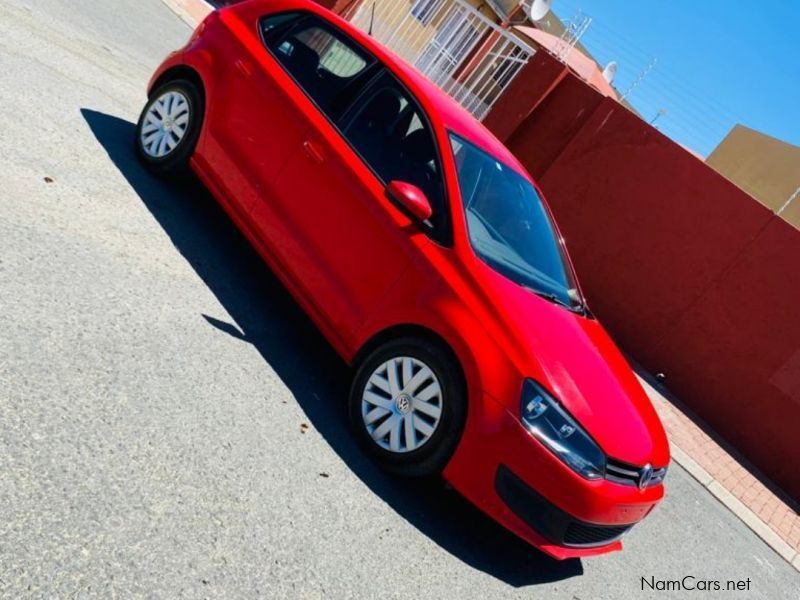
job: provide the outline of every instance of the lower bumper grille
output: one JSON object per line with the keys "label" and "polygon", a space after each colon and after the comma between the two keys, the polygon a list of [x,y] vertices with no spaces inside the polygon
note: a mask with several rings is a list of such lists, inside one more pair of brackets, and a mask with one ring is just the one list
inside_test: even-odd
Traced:
{"label": "lower bumper grille", "polygon": [[578,520],[548,501],[522,481],[507,467],[501,465],[496,473],[495,487],[498,494],[508,507],[529,526],[551,542],[562,546],[583,547],[597,547],[607,545],[615,541],[633,526],[631,525],[621,525],[607,526],[588,523]]}
{"label": "lower bumper grille", "polygon": [[584,546],[604,545],[621,537],[627,530],[631,528],[631,525],[605,527],[582,523],[575,521],[568,525],[564,538],[565,545]]}

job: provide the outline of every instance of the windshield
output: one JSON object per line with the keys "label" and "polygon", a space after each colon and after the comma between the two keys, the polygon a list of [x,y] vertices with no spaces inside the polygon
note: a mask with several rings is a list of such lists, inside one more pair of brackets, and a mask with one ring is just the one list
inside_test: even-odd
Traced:
{"label": "windshield", "polygon": [[578,293],[548,213],[536,189],[527,179],[464,139],[450,133],[451,144],[455,158],[471,244],[477,255],[491,267],[502,275],[544,297],[575,310],[582,308]]}

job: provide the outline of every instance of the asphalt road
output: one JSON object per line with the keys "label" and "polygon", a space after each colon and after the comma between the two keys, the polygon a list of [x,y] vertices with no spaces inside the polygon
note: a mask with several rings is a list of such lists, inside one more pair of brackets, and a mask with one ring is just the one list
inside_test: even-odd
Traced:
{"label": "asphalt road", "polygon": [[567,599],[705,597],[704,592],[642,592],[641,578],[750,579],[750,592],[711,594],[716,597],[780,599],[800,597],[800,576],[677,466],[669,474],[668,500],[626,539],[625,552],[581,562],[553,562],[505,532],[452,493],[435,486],[399,481],[380,473],[359,453],[347,430],[343,401],[349,372],[200,187],[168,187],[145,174],[132,157],[131,136],[149,74],[167,52],[185,42],[190,30],[157,0],[0,0],[0,595],[4,598],[204,598],[563,598]]}

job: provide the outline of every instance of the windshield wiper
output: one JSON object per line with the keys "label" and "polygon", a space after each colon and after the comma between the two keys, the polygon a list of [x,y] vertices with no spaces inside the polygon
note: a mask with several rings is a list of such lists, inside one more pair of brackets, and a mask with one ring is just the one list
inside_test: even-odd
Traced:
{"label": "windshield wiper", "polygon": [[580,301],[576,301],[578,305],[575,305],[565,302],[557,295],[553,293],[541,291],[526,285],[523,285],[523,287],[540,297],[554,304],[561,306],[574,313],[585,315],[587,312],[585,305]]}

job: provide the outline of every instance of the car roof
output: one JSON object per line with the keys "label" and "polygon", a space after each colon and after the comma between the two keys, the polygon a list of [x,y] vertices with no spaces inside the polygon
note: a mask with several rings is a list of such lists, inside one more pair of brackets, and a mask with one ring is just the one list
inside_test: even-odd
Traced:
{"label": "car roof", "polygon": [[382,44],[333,12],[326,9],[313,0],[262,0],[266,11],[273,12],[287,10],[302,10],[316,14],[337,26],[379,59],[391,70],[412,85],[417,96],[424,95],[421,99],[431,106],[446,129],[469,141],[492,155],[498,160],[529,177],[526,170],[515,156],[479,121],[452,98],[402,58]]}

